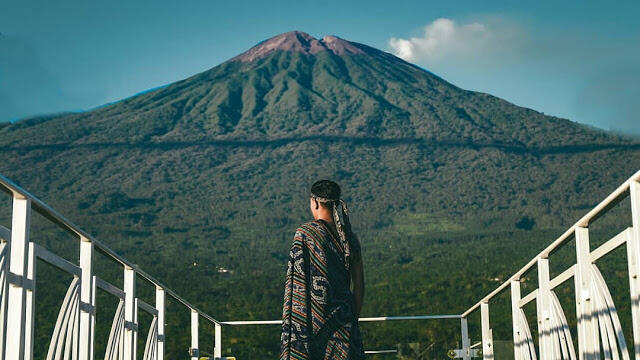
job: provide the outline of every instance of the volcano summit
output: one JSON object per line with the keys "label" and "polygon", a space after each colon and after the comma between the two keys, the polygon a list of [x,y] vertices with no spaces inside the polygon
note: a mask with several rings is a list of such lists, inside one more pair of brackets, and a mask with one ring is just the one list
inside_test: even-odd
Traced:
{"label": "volcano summit", "polygon": [[280,51],[299,52],[309,54],[315,54],[322,51],[329,51],[336,55],[353,54],[365,54],[362,48],[354,44],[334,36],[326,36],[322,39],[318,40],[306,33],[298,31],[292,31],[274,37],[264,41],[242,54],[230,60],[233,61],[252,61],[264,57],[273,52]]}

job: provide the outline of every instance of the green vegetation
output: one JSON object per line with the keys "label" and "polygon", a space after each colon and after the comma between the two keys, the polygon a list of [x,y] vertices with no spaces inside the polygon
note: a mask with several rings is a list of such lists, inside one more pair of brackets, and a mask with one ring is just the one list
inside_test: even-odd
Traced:
{"label": "green vegetation", "polygon": [[428,234],[433,233],[459,232],[464,230],[463,226],[454,222],[454,221],[446,218],[432,215],[425,213],[406,213],[396,215],[392,222],[391,231],[393,231],[406,236],[428,236]]}
{"label": "green vegetation", "polygon": [[[640,142],[525,109],[486,94],[464,91],[423,70],[377,50],[362,46],[366,54],[338,56],[327,51],[312,55],[279,51],[249,63],[229,62],[175,84],[88,112],[23,121],[0,128],[0,173],[9,177],[219,320],[278,319],[281,313],[282,283],[291,236],[298,225],[308,219],[308,188],[318,178],[331,178],[341,183],[363,245],[367,284],[364,316],[460,313],[503,281],[640,167]],[[367,349],[401,348],[403,358],[416,358],[419,351],[439,359],[460,340],[457,321],[366,324],[362,325]],[[225,353],[243,359],[275,358],[279,349],[278,327],[245,327],[224,329]],[[43,265],[38,272],[38,310],[41,314],[36,333],[36,357],[42,357],[58,307],[68,283]],[[189,312],[170,302],[167,335],[169,359],[187,358]],[[64,233],[54,232],[44,220],[35,218],[34,241],[75,261],[78,247]],[[497,341],[510,339],[510,310],[505,304],[491,309]],[[107,331],[115,304],[105,295],[99,295],[98,331]],[[122,276],[114,264],[102,259],[96,266],[101,277],[120,285]],[[610,216],[599,221],[603,233],[628,226],[628,217]],[[1,199],[0,224],[8,226],[9,200]],[[152,288],[140,284],[141,297],[152,303]],[[211,331],[202,330],[202,350],[212,342]],[[625,277],[613,271],[612,282],[623,285]],[[218,273],[220,266],[234,273]],[[476,323],[471,334],[478,340]]]}

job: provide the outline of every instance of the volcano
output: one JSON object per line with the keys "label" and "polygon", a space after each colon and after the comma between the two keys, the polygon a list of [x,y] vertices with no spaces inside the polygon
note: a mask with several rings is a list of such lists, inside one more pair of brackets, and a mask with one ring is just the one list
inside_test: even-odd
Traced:
{"label": "volcano", "polygon": [[427,71],[380,50],[333,36],[316,39],[305,33],[296,31],[279,35],[264,41],[245,52],[207,71],[157,90],[133,97],[90,112],[23,122],[5,129],[12,134],[7,140],[13,145],[42,144],[76,144],[109,143],[134,144],[226,140],[250,141],[320,137],[335,138],[418,139],[426,141],[484,146],[489,145],[530,148],[620,143],[620,138],[565,120],[547,116],[532,110],[515,106],[491,95],[463,90]]}
{"label": "volcano", "polygon": [[[339,181],[352,212],[354,228],[361,236],[369,286],[365,315],[420,313],[456,313],[487,289],[484,279],[495,277],[507,268],[494,261],[505,249],[520,248],[509,261],[536,254],[542,234],[553,234],[567,227],[640,168],[640,141],[514,105],[492,95],[461,89],[432,73],[381,50],[331,35],[318,39],[298,31],[277,35],[214,67],[186,79],[88,112],[46,116],[0,125],[0,172],[26,188],[81,226],[189,298],[214,300],[195,303],[221,319],[279,318],[282,276],[291,235],[299,223],[308,220],[308,191],[312,182],[325,177]],[[249,346],[241,339],[234,354],[246,358],[273,358],[277,353],[277,342],[259,341]],[[54,248],[63,244],[45,231],[39,240]],[[469,284],[463,295],[448,283]],[[221,276],[216,268],[233,269],[233,276]],[[404,294],[390,299],[389,286]],[[202,285],[188,288],[184,276]],[[0,222],[7,227],[9,220],[0,213]],[[445,329],[442,336],[455,338]]]}

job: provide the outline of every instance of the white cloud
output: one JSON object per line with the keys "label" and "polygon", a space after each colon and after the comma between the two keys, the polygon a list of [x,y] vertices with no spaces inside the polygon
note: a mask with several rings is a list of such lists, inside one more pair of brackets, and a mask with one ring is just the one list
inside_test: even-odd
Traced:
{"label": "white cloud", "polygon": [[513,25],[496,18],[488,18],[481,22],[477,21],[459,24],[449,18],[439,18],[424,27],[424,31],[421,37],[412,37],[407,39],[394,37],[389,40],[389,46],[394,54],[408,61],[429,64],[440,62],[450,57],[471,56],[482,56],[505,48],[515,37],[517,30]]}
{"label": "white cloud", "polygon": [[535,26],[524,18],[513,18],[497,14],[476,14],[464,19],[439,18],[427,24],[416,37],[394,37],[388,40],[389,50],[397,56],[423,67],[462,88],[489,93],[515,103],[554,115],[630,134],[640,135],[640,102],[634,100],[640,90],[640,49],[634,45],[638,43],[638,35],[612,36],[611,29],[602,29],[597,26],[582,27],[569,24],[562,24],[551,27]]}

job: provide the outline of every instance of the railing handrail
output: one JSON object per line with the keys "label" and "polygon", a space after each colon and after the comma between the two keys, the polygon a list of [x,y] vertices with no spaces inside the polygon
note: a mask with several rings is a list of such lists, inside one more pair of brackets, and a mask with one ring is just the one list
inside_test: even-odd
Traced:
{"label": "railing handrail", "polygon": [[628,179],[594,208],[585,215],[553,242],[532,259],[523,267],[498,287],[460,315],[465,318],[472,312],[479,308],[481,304],[486,303],[504,290],[509,287],[512,281],[518,281],[522,275],[528,271],[536,264],[539,259],[546,259],[556,249],[574,236],[576,228],[581,227],[585,227],[602,215],[605,212],[627,196],[629,192],[631,182],[636,181],[640,181],[640,170]]}
{"label": "railing handrail", "polygon": [[[447,314],[443,315],[437,314],[439,315],[429,315],[407,316],[395,316],[373,317],[362,317],[357,320],[360,322],[373,322],[388,321],[411,320],[425,320],[448,319],[459,319],[463,316],[456,314]],[[282,320],[247,320],[245,321],[222,321],[221,324],[226,325],[236,326],[245,325],[275,325],[282,324]]]}
{"label": "railing handrail", "polygon": [[92,242],[96,248],[124,266],[133,269],[135,272],[158,288],[162,288],[165,293],[212,323],[220,325],[219,321],[192,304],[180,296],[161,282],[150,275],[143,270],[136,264],[129,261],[100,241],[90,235],[60,213],[23,188],[4,176],[0,174],[0,189],[11,194],[16,197],[30,200],[33,209],[48,219],[68,232],[80,238],[84,238]]}

